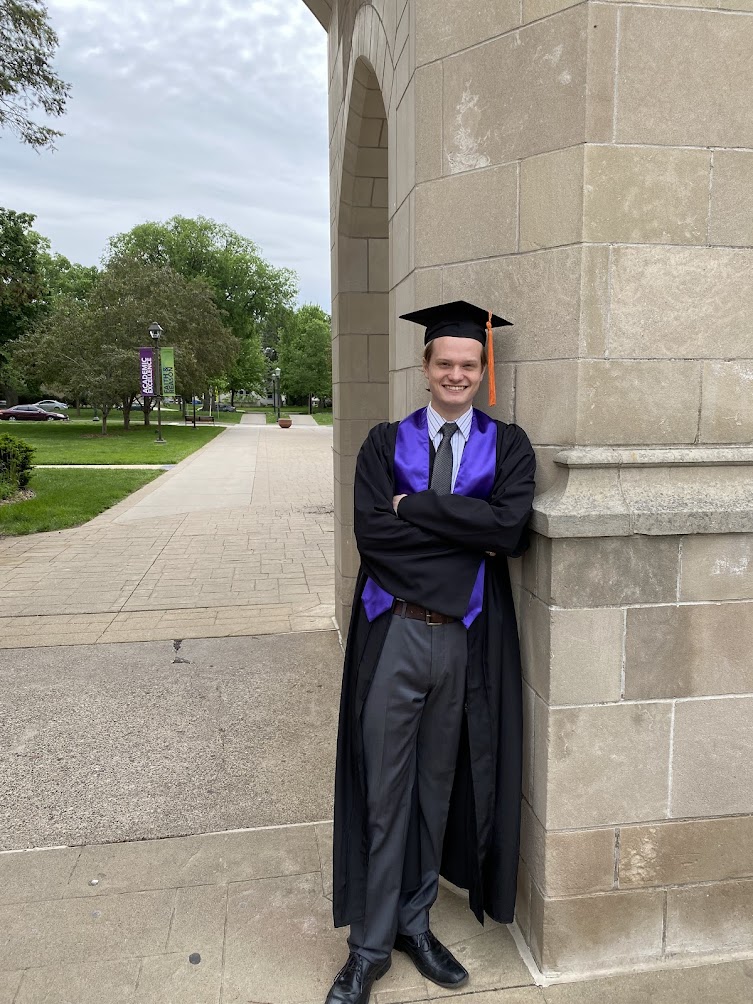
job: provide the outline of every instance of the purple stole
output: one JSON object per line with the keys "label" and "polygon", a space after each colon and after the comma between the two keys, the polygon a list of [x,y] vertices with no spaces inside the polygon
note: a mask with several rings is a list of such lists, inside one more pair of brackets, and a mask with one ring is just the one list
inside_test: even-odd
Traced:
{"label": "purple stole", "polygon": [[[485,414],[474,409],[469,438],[464,448],[453,493],[481,499],[489,499],[496,474],[496,449],[497,427],[495,422]],[[422,408],[410,415],[399,424],[395,446],[394,469],[395,494],[413,494],[429,489],[430,448],[426,408]],[[395,598],[368,577],[362,595],[366,616],[370,622],[391,608]],[[482,610],[486,559],[480,555],[478,572],[463,622],[467,629]]]}

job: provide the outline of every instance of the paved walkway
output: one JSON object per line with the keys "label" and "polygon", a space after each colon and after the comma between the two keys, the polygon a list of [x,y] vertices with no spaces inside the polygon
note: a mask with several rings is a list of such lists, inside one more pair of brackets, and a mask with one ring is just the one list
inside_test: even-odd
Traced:
{"label": "paved walkway", "polygon": [[0,648],[238,635],[331,629],[334,604],[332,430],[326,427],[281,429],[276,426],[242,424],[232,427],[164,475],[83,527],[61,532],[0,539]]}
{"label": "paved walkway", "polygon": [[[0,854],[0,1004],[320,1004],[346,955],[345,932],[331,928],[331,826],[319,824],[80,848]],[[432,914],[434,930],[468,968],[472,979],[457,995],[423,980],[406,957],[394,952],[392,969],[373,989],[373,1004],[436,1000],[455,995],[473,1004],[746,1004],[751,1000],[753,965],[741,962],[679,971],[640,974],[550,987],[537,987],[507,928],[490,922],[482,929],[460,895],[443,888]]]}

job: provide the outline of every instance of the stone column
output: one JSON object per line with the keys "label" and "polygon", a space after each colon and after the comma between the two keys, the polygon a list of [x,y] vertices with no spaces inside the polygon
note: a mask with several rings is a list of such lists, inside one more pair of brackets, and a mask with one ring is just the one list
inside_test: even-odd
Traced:
{"label": "stone column", "polygon": [[498,418],[523,425],[537,448],[540,470],[533,545],[525,560],[512,563],[523,643],[527,753],[517,922],[541,969],[551,975],[682,963],[707,957],[753,954],[753,476],[753,114],[753,14],[749,0],[724,0],[717,8],[546,0],[339,0],[329,23],[343,59],[343,32],[368,9],[385,29],[389,76],[390,416],[397,419],[427,400],[419,369],[420,331],[395,317],[406,310],[461,297],[491,307],[515,322],[496,339]]}

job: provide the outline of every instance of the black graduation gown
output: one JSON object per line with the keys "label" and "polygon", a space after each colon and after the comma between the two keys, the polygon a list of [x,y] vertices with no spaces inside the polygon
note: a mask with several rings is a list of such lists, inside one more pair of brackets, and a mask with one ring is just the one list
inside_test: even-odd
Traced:
{"label": "black graduation gown", "polygon": [[[382,423],[371,430],[361,449],[356,467],[354,529],[361,560],[345,657],[339,723],[335,785],[333,914],[337,928],[363,916],[368,851],[360,715],[392,616],[390,611],[368,621],[360,598],[368,575],[392,595],[458,618],[464,616],[477,575],[479,554],[492,550],[497,557],[487,558],[483,611],[469,628],[465,716],[443,850],[442,874],[454,884],[469,891],[470,907],[481,922],[485,913],[500,923],[513,921],[519,845],[522,749],[522,705],[519,645],[507,560],[524,552],[534,490],[535,456],[526,434],[518,426],[497,422],[496,476],[489,502],[458,495],[439,496],[429,489],[406,497],[399,504],[399,516],[393,511],[393,467],[398,423]],[[420,848],[416,814],[414,810],[406,854],[403,887],[410,890],[420,884]]]}

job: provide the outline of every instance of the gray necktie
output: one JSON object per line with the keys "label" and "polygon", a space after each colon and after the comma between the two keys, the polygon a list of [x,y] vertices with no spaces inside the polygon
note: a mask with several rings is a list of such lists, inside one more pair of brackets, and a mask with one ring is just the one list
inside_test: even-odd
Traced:
{"label": "gray necktie", "polygon": [[451,438],[458,428],[456,423],[448,422],[441,427],[442,439],[436,453],[432,474],[430,488],[440,495],[446,495],[451,494],[452,486],[453,455],[451,443]]}

